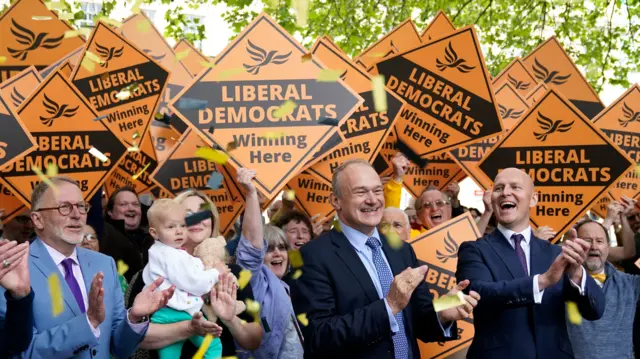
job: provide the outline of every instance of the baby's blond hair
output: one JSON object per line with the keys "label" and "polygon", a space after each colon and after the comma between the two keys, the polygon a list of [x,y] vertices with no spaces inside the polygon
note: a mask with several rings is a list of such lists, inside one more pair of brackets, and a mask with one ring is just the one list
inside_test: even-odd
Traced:
{"label": "baby's blond hair", "polygon": [[165,217],[167,213],[174,212],[186,212],[186,211],[182,204],[173,199],[166,198],[156,199],[153,204],[148,211],[147,216],[149,223],[149,227],[157,227],[162,221]]}

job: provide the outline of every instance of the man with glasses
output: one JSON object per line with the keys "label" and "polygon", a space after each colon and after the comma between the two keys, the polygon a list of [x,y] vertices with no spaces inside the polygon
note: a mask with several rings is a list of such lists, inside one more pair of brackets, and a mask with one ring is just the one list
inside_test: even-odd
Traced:
{"label": "man with glasses", "polygon": [[31,242],[33,239],[34,229],[33,224],[31,220],[30,214],[30,210],[27,209],[15,217],[5,224],[4,229],[2,233],[2,237],[11,241],[15,241],[19,243]]}
{"label": "man with glasses", "polygon": [[440,224],[445,222],[463,213],[463,209],[459,205],[453,209],[451,197],[434,187],[427,187],[416,200],[415,205],[418,217],[423,226],[423,228],[419,230],[411,229],[411,239]]}
{"label": "man with glasses", "polygon": [[[129,357],[143,339],[149,324],[148,317],[164,306],[173,294],[173,289],[154,292],[164,279],[160,278],[137,296],[130,310],[125,310],[123,296],[119,286],[115,262],[111,258],[76,246],[83,241],[84,227],[90,206],[83,198],[82,193],[74,180],[63,177],[52,177],[50,185],[42,181],[33,191],[31,201],[33,210],[31,214],[37,237],[30,246],[29,269],[31,286],[36,294],[33,304],[34,320],[33,337],[27,349],[17,356],[27,358],[90,358]],[[4,338],[4,333],[14,329],[4,327],[6,302],[4,295],[0,295],[0,338]],[[58,301],[62,301],[62,308],[52,307]]]}

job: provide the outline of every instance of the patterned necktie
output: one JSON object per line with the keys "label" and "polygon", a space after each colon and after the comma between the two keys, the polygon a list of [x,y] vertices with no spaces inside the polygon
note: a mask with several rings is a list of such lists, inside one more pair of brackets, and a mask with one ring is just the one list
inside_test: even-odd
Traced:
{"label": "patterned necktie", "polygon": [[529,272],[526,257],[523,249],[522,248],[521,243],[524,239],[524,235],[515,233],[510,238],[514,240],[515,248],[516,255],[517,255],[526,276],[527,274],[528,276]]}
{"label": "patterned necktie", "polygon": [[[389,266],[385,262],[382,256],[380,242],[376,238],[372,237],[367,240],[366,245],[372,249],[373,258],[373,262],[375,266],[382,289],[383,298],[387,296],[393,279],[393,275]],[[392,337],[394,345],[395,359],[408,359],[408,346],[402,312],[401,311],[394,315],[399,327],[399,331]]]}
{"label": "patterned necktie", "polygon": [[84,302],[80,288],[78,283],[73,273],[72,267],[73,265],[73,260],[70,258],[68,258],[64,260],[63,259],[62,264],[65,270],[65,279],[71,291],[74,296],[79,307],[81,312],[85,314],[85,307]]}

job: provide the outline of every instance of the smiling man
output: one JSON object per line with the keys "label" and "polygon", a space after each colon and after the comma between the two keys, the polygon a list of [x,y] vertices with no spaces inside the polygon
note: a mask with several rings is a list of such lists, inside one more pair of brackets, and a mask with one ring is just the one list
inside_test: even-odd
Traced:
{"label": "smiling man", "polygon": [[506,168],[496,176],[491,197],[491,203],[499,228],[475,241],[462,242],[459,250],[456,277],[458,281],[471,280],[470,289],[477,291],[483,299],[474,312],[474,323],[475,335],[468,352],[468,358],[522,358],[573,358],[573,351],[567,334],[565,301],[575,302],[584,318],[590,320],[598,320],[605,310],[605,299],[602,291],[591,277],[587,275],[581,264],[586,259],[589,245],[584,239],[576,238],[566,242],[561,248],[533,235],[529,222],[530,209],[538,204],[533,182],[525,172],[515,168]]}
{"label": "smiling man", "polygon": [[[364,160],[347,161],[337,168],[332,177],[333,191],[330,200],[337,213],[340,230],[334,229],[303,246],[300,251],[303,260],[302,275],[292,286],[292,297],[296,313],[305,313],[309,324],[302,327],[304,338],[304,358],[311,358],[370,358],[419,359],[420,354],[416,338],[426,342],[442,341],[455,339],[456,320],[468,317],[480,298],[475,291],[466,296],[464,305],[435,313],[432,303],[432,297],[424,280],[427,267],[418,265],[415,253],[409,244],[403,243],[401,248],[395,250],[390,247],[386,237],[377,230],[382,218],[385,203],[382,182],[372,166]],[[470,281],[464,281],[450,291],[453,295],[468,286]]]}
{"label": "smiling man", "polygon": [[417,199],[415,203],[418,218],[423,225],[423,228],[419,230],[412,229],[411,234],[412,238],[436,226],[464,213],[461,206],[452,207],[452,197],[434,187],[427,187]]}
{"label": "smiling man", "polygon": [[589,242],[590,246],[584,266],[589,273],[603,289],[606,300],[606,307],[602,318],[596,321],[583,321],[582,325],[567,324],[576,359],[599,358],[605,359],[633,358],[633,325],[638,301],[640,297],[640,276],[628,274],[618,271],[607,259],[610,248],[610,242],[608,234],[600,223],[590,220],[577,224],[577,236]]}

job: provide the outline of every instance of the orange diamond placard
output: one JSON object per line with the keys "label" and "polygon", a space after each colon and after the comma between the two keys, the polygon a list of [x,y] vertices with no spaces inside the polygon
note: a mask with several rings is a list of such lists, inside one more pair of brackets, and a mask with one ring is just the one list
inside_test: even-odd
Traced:
{"label": "orange diamond placard", "polygon": [[398,138],[415,153],[423,158],[434,155],[481,140],[502,132],[502,125],[489,76],[474,28],[469,26],[444,37],[384,60],[376,65],[379,73],[385,76],[387,87],[407,102],[408,108],[402,111],[396,127]]}
{"label": "orange diamond placard", "polygon": [[[15,110],[0,97],[0,125],[2,130],[0,132],[0,169],[10,168],[24,156],[33,151],[37,148],[36,141],[25,124]],[[0,175],[3,173],[0,170]]]}
{"label": "orange diamond placard", "polygon": [[186,39],[180,39],[173,48],[176,55],[176,58],[180,58],[180,60],[187,69],[190,72],[192,76],[196,76],[199,72],[203,70],[210,61],[206,56],[205,56]]}
{"label": "orange diamond placard", "polygon": [[83,45],[72,51],[45,68],[40,71],[41,78],[46,78],[51,72],[68,61],[69,64],[73,66],[78,63],[83,53],[85,45],[83,41]]}
{"label": "orange diamond placard", "polygon": [[556,90],[550,89],[523,117],[515,126],[479,163],[477,167],[493,180],[501,169],[512,167],[518,168],[529,174],[533,180],[538,199],[537,205],[531,209],[531,221],[536,227],[549,226],[559,233],[554,242],[592,206],[596,200],[612,188],[618,179],[634,166],[634,162],[573,105]]}
{"label": "orange diamond placard", "polygon": [[[640,85],[635,84],[597,116],[593,121],[594,125],[603,132],[636,163],[640,162]],[[626,173],[608,192],[609,200],[619,200],[622,195],[636,199],[640,199],[640,175],[635,167]],[[606,206],[609,202],[605,201],[604,210],[596,211],[600,214],[607,214]],[[602,205],[598,208],[602,209]]]}
{"label": "orange diamond placard", "polygon": [[228,144],[234,143],[236,148],[230,152],[230,163],[236,167],[252,168],[257,171],[256,186],[268,199],[277,195],[287,182],[305,167],[313,164],[312,157],[331,137],[362,101],[361,97],[341,80],[326,82],[316,80],[328,70],[317,60],[303,61],[306,50],[268,15],[262,13],[216,58],[214,67],[200,73],[191,85],[180,93],[169,106],[173,112],[184,119],[189,126],[200,131],[207,143],[226,149]]}
{"label": "orange diamond placard", "polygon": [[375,71],[374,65],[379,62],[391,56],[418,46],[422,43],[420,36],[411,18],[408,18],[393,29],[379,40],[364,50],[354,58],[353,62],[364,68],[369,72]]}
{"label": "orange diamond placard", "polygon": [[[207,146],[194,129],[187,129],[180,139],[179,145],[169,152],[167,159],[151,175],[161,188],[174,195],[189,189],[195,189],[203,192],[215,203],[220,217],[220,226],[221,234],[225,234],[233,225],[237,217],[244,208],[244,196],[235,182],[235,171],[230,170],[226,165],[220,165],[195,156],[197,148]],[[220,176],[219,187],[214,189],[207,186],[212,175]]]}
{"label": "orange diamond placard", "polygon": [[[59,174],[67,176],[77,181],[85,199],[89,200],[104,182],[106,178],[114,169],[116,164],[126,152],[126,147],[109,129],[104,119],[96,120],[98,116],[89,103],[60,71],[56,70],[37,87],[19,108],[17,112],[27,129],[36,140],[38,146],[37,150],[19,158],[16,162],[0,171],[0,180],[5,182],[24,204],[30,206],[31,194],[33,189],[41,180],[35,172],[34,167],[43,171],[51,163],[57,166]],[[105,162],[88,152],[94,147],[107,157]]]}
{"label": "orange diamond placard", "polygon": [[[40,0],[20,0],[13,3],[0,18],[0,57],[7,59],[0,66],[0,83],[8,79],[33,64],[39,70],[43,69],[71,51],[84,44],[84,39],[80,36],[65,37],[65,31],[76,31],[67,22],[59,19],[56,12],[48,9],[44,2]],[[45,21],[36,20],[37,16],[51,18]]]}
{"label": "orange diamond placard", "polygon": [[40,75],[34,66],[31,66],[26,69],[0,85],[0,95],[9,106],[15,110],[22,104],[26,98],[42,81]]}
{"label": "orange diamond placard", "polygon": [[530,107],[534,105],[546,92],[549,88],[543,83],[539,83],[535,88],[526,95],[525,99],[527,103]]}
{"label": "orange diamond placard", "polygon": [[[435,227],[417,237],[409,241],[415,252],[419,263],[428,265],[428,270],[425,280],[434,299],[444,295],[456,285],[455,273],[458,259],[457,254],[460,244],[466,241],[474,241],[482,236],[476,225],[472,216],[467,212]],[[419,342],[421,358],[444,358],[465,348],[470,345],[474,335],[473,319],[469,318],[457,321],[459,340],[440,343],[427,343]]]}
{"label": "orange diamond placard", "polygon": [[522,97],[526,97],[536,86],[538,84],[538,80],[529,72],[520,58],[516,58],[499,73],[493,80],[492,85],[496,90],[506,83],[510,84]]}
{"label": "orange diamond placard", "polygon": [[572,102],[587,118],[592,119],[605,108],[598,96],[555,37],[551,37],[535,49],[526,57],[522,60],[530,73],[534,75],[539,82],[543,83],[547,86],[555,89]]}
{"label": "orange diamond placard", "polygon": [[331,186],[307,171],[303,171],[289,181],[285,188],[288,190],[293,190],[295,194],[294,202],[297,208],[311,218],[316,215],[329,219],[333,217],[335,213],[335,209],[330,203],[329,198],[332,191]]}
{"label": "orange diamond placard", "polygon": [[423,43],[427,43],[449,34],[455,31],[456,29],[452,22],[442,10],[439,10],[429,24],[425,29],[421,35],[421,39]]}

